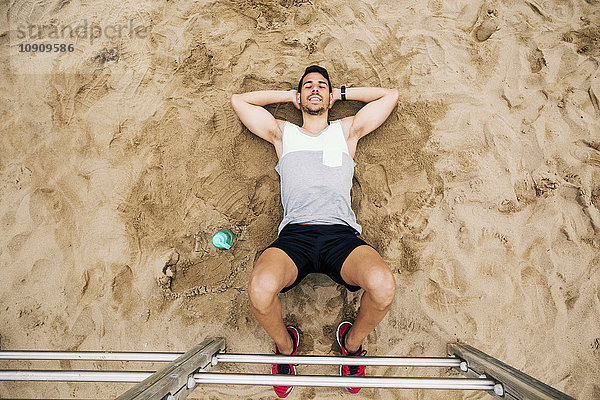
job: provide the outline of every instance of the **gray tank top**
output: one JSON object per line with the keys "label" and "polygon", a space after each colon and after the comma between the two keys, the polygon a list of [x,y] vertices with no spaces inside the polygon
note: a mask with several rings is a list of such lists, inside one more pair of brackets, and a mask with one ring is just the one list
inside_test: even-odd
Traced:
{"label": "gray tank top", "polygon": [[296,125],[289,122],[284,123],[282,135],[282,154],[275,168],[280,176],[281,184],[281,198],[284,211],[284,217],[278,228],[278,235],[288,223],[321,224],[325,225],[344,224],[354,228],[360,235],[362,228],[357,224],[355,215],[351,207],[350,191],[356,163],[351,158],[343,130],[341,120],[335,120],[316,136],[304,132]]}

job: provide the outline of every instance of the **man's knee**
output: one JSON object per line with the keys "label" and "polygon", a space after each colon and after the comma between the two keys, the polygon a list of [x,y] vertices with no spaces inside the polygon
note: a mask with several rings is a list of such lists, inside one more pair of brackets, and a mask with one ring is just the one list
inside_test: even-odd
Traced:
{"label": "man's knee", "polygon": [[294,273],[295,267],[292,262],[285,259],[286,255],[283,258],[281,252],[278,248],[270,252],[268,248],[261,256],[257,262],[251,275],[249,282],[248,291],[250,303],[253,308],[260,312],[265,311],[273,303],[280,291],[293,282],[295,278]]}
{"label": "man's knee", "polygon": [[268,272],[263,272],[257,274],[253,273],[249,281],[248,290],[249,300],[252,307],[259,311],[261,311],[269,307],[272,303],[275,297],[277,296],[281,289],[279,281],[275,275]]}
{"label": "man's knee", "polygon": [[386,265],[383,265],[370,273],[363,288],[371,297],[376,303],[379,308],[384,309],[391,305],[395,296],[396,290],[396,284],[395,279],[392,273]]}

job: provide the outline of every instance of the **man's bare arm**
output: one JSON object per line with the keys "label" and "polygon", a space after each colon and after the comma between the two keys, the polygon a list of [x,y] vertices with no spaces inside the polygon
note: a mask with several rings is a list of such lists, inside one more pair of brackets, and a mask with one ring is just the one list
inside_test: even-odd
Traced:
{"label": "man's bare arm", "polygon": [[[391,89],[372,87],[360,87],[356,88],[346,88],[346,100],[354,100],[366,103],[353,118],[349,136],[359,139],[371,132],[381,125],[388,117],[395,107],[398,100],[398,89]],[[341,100],[340,90],[334,88],[334,100]]]}
{"label": "man's bare arm", "polygon": [[252,133],[273,144],[277,138],[282,134],[276,120],[270,112],[263,108],[263,106],[276,103],[291,102],[297,107],[296,100],[296,90],[283,91],[269,90],[264,91],[257,91],[231,95],[231,104],[235,112],[243,123]]}

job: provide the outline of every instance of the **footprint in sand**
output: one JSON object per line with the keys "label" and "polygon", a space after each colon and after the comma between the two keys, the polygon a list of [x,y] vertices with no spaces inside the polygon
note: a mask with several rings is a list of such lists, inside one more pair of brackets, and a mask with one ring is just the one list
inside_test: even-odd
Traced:
{"label": "footprint in sand", "polygon": [[31,235],[29,231],[28,233],[24,233],[18,234],[12,237],[9,241],[6,246],[9,253],[13,258],[16,257],[21,250],[24,245]]}
{"label": "footprint in sand", "polygon": [[113,302],[112,306],[115,311],[119,311],[125,318],[129,319],[134,313],[136,306],[140,306],[138,301],[131,301],[140,297],[140,293],[135,288],[133,284],[134,277],[132,269],[128,265],[124,265],[114,277],[111,283],[111,289],[114,302]]}
{"label": "footprint in sand", "polygon": [[210,138],[220,138],[227,137],[231,131],[233,127],[239,124],[237,117],[233,110],[229,105],[229,101],[224,99],[222,94],[215,95],[207,94],[201,98],[205,103],[209,105],[212,111],[212,115],[210,121],[210,125],[208,131]]}
{"label": "footprint in sand", "polygon": [[277,181],[267,175],[263,175],[256,181],[254,192],[250,195],[249,206],[250,208],[256,216],[266,213],[270,213],[278,207],[280,199],[278,194],[279,190],[279,185]]}
{"label": "footprint in sand", "polygon": [[600,148],[600,144],[593,144],[583,140],[578,140],[570,147],[569,151],[572,156],[582,162],[595,167],[600,167],[600,152],[598,149]]}
{"label": "footprint in sand", "polygon": [[428,225],[430,215],[432,210],[442,198],[439,194],[439,188],[431,187],[427,190],[416,192],[407,192],[405,195],[405,210],[402,216],[401,223],[405,227],[413,234],[417,235],[417,237],[425,230]]}
{"label": "footprint in sand", "polygon": [[382,164],[372,164],[362,163],[357,166],[356,180],[363,193],[370,203],[374,204],[378,208],[386,206],[391,196],[391,191],[389,187],[388,179],[386,170]]}
{"label": "footprint in sand", "polygon": [[240,260],[236,259],[232,251],[226,252],[212,248],[208,252],[204,252],[197,257],[182,258],[177,251],[172,250],[168,251],[158,258],[155,264],[155,276],[166,297],[173,299],[182,297],[189,298],[210,293],[220,293],[224,292],[232,287],[238,274],[250,264],[250,255]]}
{"label": "footprint in sand", "polygon": [[562,38],[565,42],[572,43],[576,46],[576,51],[578,54],[592,57],[596,57],[600,55],[600,46],[597,39],[600,34],[600,28],[592,26],[578,31],[569,31],[564,33]]}
{"label": "footprint in sand", "polygon": [[184,59],[178,72],[182,74],[183,83],[191,87],[196,88],[211,85],[214,79],[213,72],[214,74],[213,56],[204,44],[197,44],[190,52],[189,56]]}
{"label": "footprint in sand", "polygon": [[102,331],[103,331],[102,327],[97,325],[102,325],[102,321],[95,321],[93,310],[90,306],[86,306],[79,314],[76,319],[69,328],[70,328],[68,334],[65,339],[63,346],[70,350],[77,350],[89,335],[98,335],[103,336]]}
{"label": "footprint in sand", "polygon": [[302,4],[295,9],[294,16],[294,20],[295,26],[299,28],[309,24],[315,12],[314,7],[311,3],[306,4]]}
{"label": "footprint in sand", "polygon": [[471,0],[465,3],[468,3],[463,6],[456,19],[456,27],[466,32],[471,31],[476,22],[477,22],[478,16],[482,6],[482,0]]}
{"label": "footprint in sand", "polygon": [[235,220],[242,220],[247,216],[248,212],[247,206],[249,201],[248,196],[249,191],[246,182],[242,182],[227,171],[220,169],[214,169],[207,177],[199,180],[198,185],[200,195],[211,205],[223,215]]}
{"label": "footprint in sand", "polygon": [[541,71],[543,67],[547,66],[547,61],[545,60],[543,52],[539,48],[535,47],[537,48],[531,50],[527,55],[527,58],[530,64],[530,69],[532,73],[536,73]]}
{"label": "footprint in sand", "polygon": [[499,23],[497,18],[498,14],[497,10],[493,9],[484,10],[484,12],[481,16],[481,23],[474,29],[473,33],[476,40],[480,42],[484,42],[490,38],[492,34],[498,30]]}
{"label": "footprint in sand", "polygon": [[438,312],[451,313],[456,313],[458,309],[469,303],[469,299],[464,296],[465,291],[469,286],[467,282],[458,276],[456,267],[450,263],[433,270],[427,283],[424,292],[425,303],[432,309]]}
{"label": "footprint in sand", "polygon": [[[552,294],[550,290],[550,285],[545,275],[541,273],[538,269],[531,266],[526,266],[521,270],[520,279],[521,277],[520,288],[523,296],[522,303],[531,324],[533,325],[542,324],[546,326],[553,326],[558,311]],[[552,264],[550,260],[543,256],[539,260],[535,260],[537,264],[543,265],[547,263]]]}

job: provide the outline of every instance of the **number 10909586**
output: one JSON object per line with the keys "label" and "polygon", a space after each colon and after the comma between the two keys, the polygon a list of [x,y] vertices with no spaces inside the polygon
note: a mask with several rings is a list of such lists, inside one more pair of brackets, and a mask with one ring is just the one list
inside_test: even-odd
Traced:
{"label": "number 10909586", "polygon": [[48,53],[69,52],[74,52],[74,44],[56,43],[53,44],[49,43],[44,44],[32,43],[34,44],[26,43],[22,43],[18,45],[19,48],[19,52],[44,52]]}

